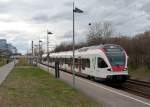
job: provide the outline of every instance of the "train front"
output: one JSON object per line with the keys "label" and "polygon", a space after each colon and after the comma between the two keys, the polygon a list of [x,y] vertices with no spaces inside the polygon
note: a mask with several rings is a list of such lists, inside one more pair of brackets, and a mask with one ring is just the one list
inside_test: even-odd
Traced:
{"label": "train front", "polygon": [[116,82],[121,82],[121,83],[126,81],[128,79],[129,75],[128,76],[127,61],[128,57],[124,49],[118,45],[111,45],[113,44],[104,46],[105,53],[108,59],[111,66],[111,69],[107,69],[111,72],[111,75],[108,75],[107,78],[109,81]]}

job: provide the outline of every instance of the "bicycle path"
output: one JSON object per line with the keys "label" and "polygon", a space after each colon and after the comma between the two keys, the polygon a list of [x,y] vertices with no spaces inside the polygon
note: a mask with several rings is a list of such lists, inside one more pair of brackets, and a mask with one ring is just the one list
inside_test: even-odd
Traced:
{"label": "bicycle path", "polygon": [[8,75],[12,70],[14,67],[14,62],[11,62],[1,67],[0,68],[0,86],[4,80],[5,80]]}

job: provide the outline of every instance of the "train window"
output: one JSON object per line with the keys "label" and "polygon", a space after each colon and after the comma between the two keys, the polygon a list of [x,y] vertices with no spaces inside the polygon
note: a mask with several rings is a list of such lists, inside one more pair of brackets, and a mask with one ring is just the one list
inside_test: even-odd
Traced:
{"label": "train window", "polygon": [[50,60],[49,59],[49,57],[46,57],[46,61]]}
{"label": "train window", "polygon": [[75,67],[78,68],[79,63],[79,59],[75,58]]}
{"label": "train window", "polygon": [[70,58],[66,58],[66,64],[72,64],[72,59]]}
{"label": "train window", "polygon": [[86,62],[85,66],[89,68],[90,68],[90,60],[89,59],[85,59],[85,64]]}
{"label": "train window", "polygon": [[71,57],[69,60],[70,62],[68,63],[72,65],[73,61],[73,60]]}
{"label": "train window", "polygon": [[65,61],[65,58],[62,58],[62,62],[64,65]]}
{"label": "train window", "polygon": [[66,58],[66,64],[69,64],[69,60],[70,59]]}
{"label": "train window", "polygon": [[63,59],[66,61],[63,63],[67,64],[67,58]]}
{"label": "train window", "polygon": [[90,60],[88,59],[82,59],[82,69],[85,69],[85,67],[90,68]]}
{"label": "train window", "polygon": [[84,59],[81,59],[82,68],[84,71],[85,68]]}
{"label": "train window", "polygon": [[43,60],[44,61],[46,61],[48,59],[44,57]]}
{"label": "train window", "polygon": [[108,67],[108,66],[105,61],[101,58],[98,58],[98,68],[104,68]]}
{"label": "train window", "polygon": [[49,62],[52,62],[52,58],[51,57]]}
{"label": "train window", "polygon": [[56,62],[56,58],[54,58],[54,62]]}
{"label": "train window", "polygon": [[52,62],[54,62],[54,58],[52,58]]}
{"label": "train window", "polygon": [[63,59],[61,58],[56,59],[61,63],[62,63]]}

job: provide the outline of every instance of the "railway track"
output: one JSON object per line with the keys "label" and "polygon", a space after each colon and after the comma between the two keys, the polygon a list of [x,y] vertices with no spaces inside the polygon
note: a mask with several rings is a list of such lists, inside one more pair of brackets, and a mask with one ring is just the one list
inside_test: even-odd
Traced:
{"label": "railway track", "polygon": [[[136,95],[149,99],[150,99],[150,83],[148,82],[141,81],[132,79],[128,79],[130,80],[127,80],[124,84],[120,85],[119,86],[115,84],[107,83],[104,82],[103,84],[110,86],[114,88],[120,89]],[[76,73],[76,75],[86,79],[90,79],[85,77],[84,76],[78,75]],[[65,70],[60,69],[60,70],[71,74],[72,73]],[[99,82],[99,81],[92,80],[92,81]],[[52,66],[48,66],[53,68],[55,67]],[[48,65],[44,64],[42,64],[46,66]]]}
{"label": "railway track", "polygon": [[141,81],[132,79],[127,80],[124,84],[122,84],[123,89],[122,87],[122,89],[129,92],[137,95],[142,97],[150,99],[150,83],[148,82]]}

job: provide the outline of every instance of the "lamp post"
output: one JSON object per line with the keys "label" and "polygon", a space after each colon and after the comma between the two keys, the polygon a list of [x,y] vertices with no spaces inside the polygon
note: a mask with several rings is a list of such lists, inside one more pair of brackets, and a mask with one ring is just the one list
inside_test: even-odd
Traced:
{"label": "lamp post", "polygon": [[34,45],[35,49],[34,47],[34,52],[36,60],[36,67],[38,63],[38,45]]}
{"label": "lamp post", "polygon": [[74,14],[77,13],[82,13],[84,12],[80,9],[76,7],[75,6],[73,1],[73,47],[72,45],[73,51],[73,58],[72,62],[73,60],[72,64],[74,65],[72,65],[73,79],[73,87],[75,87],[75,19]]}
{"label": "lamp post", "polygon": [[32,50],[32,57],[31,55],[32,59],[32,64],[33,66],[33,61],[34,57],[33,52],[33,47],[34,43],[33,40],[31,44]]}
{"label": "lamp post", "polygon": [[48,65],[48,73],[49,71],[49,53],[50,55],[49,50],[49,36],[48,38],[49,33],[51,36],[53,33],[47,30],[47,53]]}
{"label": "lamp post", "polygon": [[42,62],[40,61],[41,59],[41,54],[40,51],[41,53],[40,47],[40,43],[42,43],[41,39],[40,41],[39,39],[39,52],[38,59],[38,63]]}

